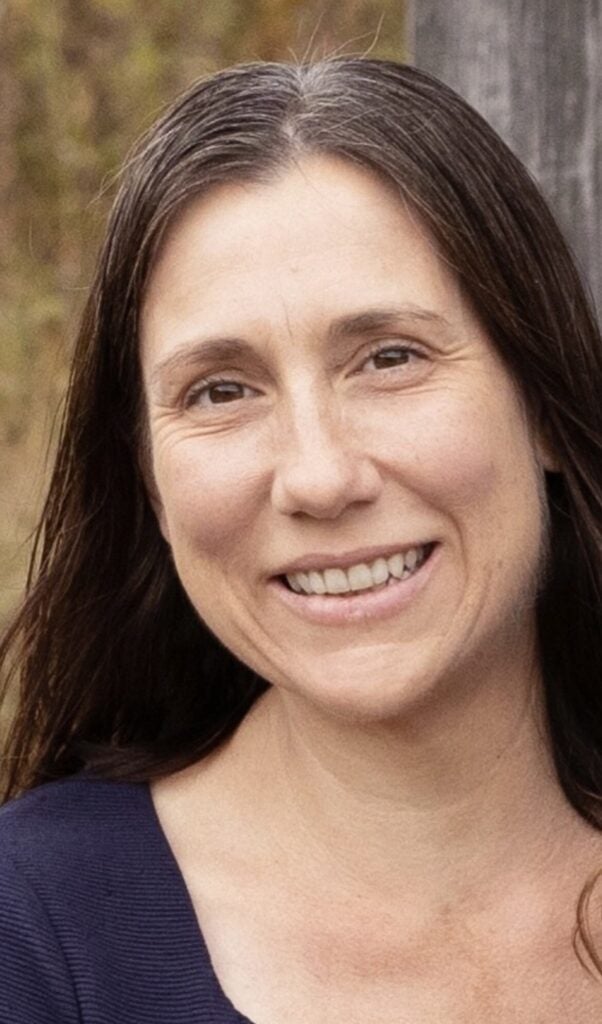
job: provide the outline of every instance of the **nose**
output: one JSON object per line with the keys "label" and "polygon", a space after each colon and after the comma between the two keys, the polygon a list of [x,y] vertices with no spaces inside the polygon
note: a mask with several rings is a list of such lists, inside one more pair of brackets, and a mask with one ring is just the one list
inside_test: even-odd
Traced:
{"label": "nose", "polygon": [[278,440],[278,461],[272,484],[272,503],[276,510],[287,515],[303,513],[318,519],[336,519],[351,505],[374,502],[381,492],[381,478],[377,467],[362,446],[356,431],[352,437],[326,399],[320,403],[312,402],[313,408],[298,416],[291,416],[282,436]]}

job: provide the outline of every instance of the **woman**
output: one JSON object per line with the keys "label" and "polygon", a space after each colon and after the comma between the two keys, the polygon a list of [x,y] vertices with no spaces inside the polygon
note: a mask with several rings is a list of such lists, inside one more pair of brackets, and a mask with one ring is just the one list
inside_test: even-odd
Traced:
{"label": "woman", "polygon": [[193,87],[150,132],[127,164],[77,345],[65,424],[41,531],[29,596],[4,646],[21,673],[20,707],[9,748],[7,797],[28,791],[2,809],[2,978],[7,1021],[99,1021],[406,1022],[599,1021],[602,1005],[595,877],[601,867],[601,671],[602,347],[568,251],[527,173],[480,117],[447,88],[413,68],[347,57],[303,67],[262,64],[225,71]]}

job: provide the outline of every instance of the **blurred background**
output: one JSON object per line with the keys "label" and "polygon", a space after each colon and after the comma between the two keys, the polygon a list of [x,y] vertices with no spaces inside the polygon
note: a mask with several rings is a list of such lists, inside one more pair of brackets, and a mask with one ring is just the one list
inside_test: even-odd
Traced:
{"label": "blurred background", "polygon": [[70,350],[121,162],[135,139],[169,101],[195,78],[235,62],[259,59],[302,59],[305,54],[320,56],[341,51],[404,59],[404,3],[399,0],[85,0],[0,0],[0,628],[22,593],[30,536],[40,510],[55,426],[65,388]]}

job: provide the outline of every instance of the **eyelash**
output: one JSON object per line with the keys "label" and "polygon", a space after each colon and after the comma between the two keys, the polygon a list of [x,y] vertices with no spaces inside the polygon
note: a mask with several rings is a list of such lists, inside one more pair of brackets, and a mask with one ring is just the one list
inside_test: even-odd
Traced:
{"label": "eyelash", "polygon": [[[218,375],[214,375],[210,377],[200,379],[186,394],[184,400],[184,406],[188,409],[196,402],[203,393],[208,392],[211,387],[224,384],[232,385],[244,389],[249,387],[231,378]],[[371,360],[385,353],[396,352],[422,359],[426,358],[424,353],[415,346],[406,344],[391,346],[378,346],[367,355],[361,365],[363,367]],[[394,366],[380,368],[386,370],[394,370],[401,366],[406,366],[406,361]],[[221,403],[217,402],[210,405],[231,404],[227,402]]]}
{"label": "eyelash", "polygon": [[[223,377],[218,375],[206,378],[202,378],[185,394],[184,404],[185,408],[190,408],[199,398],[204,392],[208,392],[211,387],[227,384],[243,388],[248,387],[228,377]],[[215,405],[222,404],[230,404],[228,403],[210,403]]]}
{"label": "eyelash", "polygon": [[[415,357],[419,359],[424,359],[425,355],[422,350],[415,346],[406,344],[397,345],[377,346],[370,352],[362,364],[363,367],[369,360],[385,353],[394,352],[398,352]],[[390,367],[385,367],[382,369],[396,369],[397,365]],[[398,365],[406,365],[405,361],[404,363]]]}

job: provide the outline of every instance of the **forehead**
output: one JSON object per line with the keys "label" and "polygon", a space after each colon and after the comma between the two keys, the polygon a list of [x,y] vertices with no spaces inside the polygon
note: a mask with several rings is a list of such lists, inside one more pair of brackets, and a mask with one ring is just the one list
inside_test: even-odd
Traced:
{"label": "forehead", "polygon": [[193,333],[276,333],[300,331],[321,332],[333,318],[353,315],[377,306],[410,306],[427,309],[448,320],[469,315],[456,280],[440,258],[432,239],[414,212],[374,174],[337,158],[314,155],[283,171],[270,184],[222,184],[189,205],[171,226],[150,279],[142,312],[142,358],[167,344],[177,345]]}

